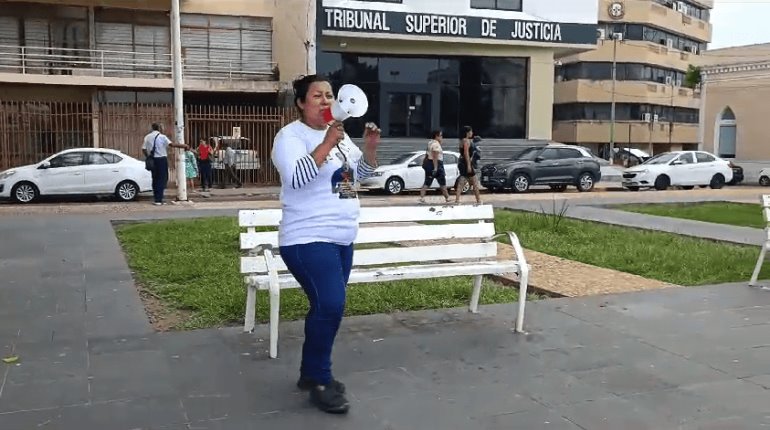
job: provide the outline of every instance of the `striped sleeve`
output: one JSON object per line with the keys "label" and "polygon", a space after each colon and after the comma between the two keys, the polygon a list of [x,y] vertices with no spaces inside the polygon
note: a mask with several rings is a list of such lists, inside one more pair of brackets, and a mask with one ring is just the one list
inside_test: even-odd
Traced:
{"label": "striped sleeve", "polygon": [[373,167],[366,162],[363,157],[359,160],[356,174],[357,180],[362,180],[371,177],[375,171],[375,167]]}
{"label": "striped sleeve", "polygon": [[296,161],[295,169],[291,179],[292,189],[299,189],[309,183],[316,178],[319,172],[315,161],[312,155],[309,154]]}
{"label": "striped sleeve", "polygon": [[281,177],[281,182],[286,185],[290,185],[292,189],[300,189],[315,180],[318,175],[319,170],[313,157],[307,150],[307,146],[303,140],[292,133],[288,133],[282,130],[275,138],[272,154],[272,160]]}

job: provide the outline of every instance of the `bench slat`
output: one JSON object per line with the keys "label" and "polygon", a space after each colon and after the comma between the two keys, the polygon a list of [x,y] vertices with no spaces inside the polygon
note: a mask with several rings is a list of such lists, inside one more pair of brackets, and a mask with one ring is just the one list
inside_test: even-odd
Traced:
{"label": "bench slat", "polygon": [[[494,216],[493,207],[489,205],[473,206],[435,206],[404,206],[382,207],[361,207],[359,222],[363,224],[367,223],[433,221],[480,220],[491,220]],[[260,210],[239,210],[239,226],[244,227],[274,227],[279,225],[282,214],[281,209],[264,209]]]}
{"label": "bench slat", "polygon": [[[349,284],[395,281],[410,279],[421,279],[459,276],[501,274],[506,273],[519,273],[519,263],[512,261],[493,261],[469,263],[455,263],[376,268],[354,268],[350,275]],[[279,274],[280,289],[299,288],[298,284],[291,274]],[[251,275],[246,277],[247,281],[253,283],[259,289],[268,289],[268,275]]]}
{"label": "bench slat", "polygon": [[[425,262],[441,260],[457,260],[481,258],[491,258],[497,256],[497,242],[487,243],[457,244],[372,249],[357,250],[354,254],[353,267],[374,265],[417,262]],[[260,274],[268,272],[264,257],[258,256],[256,257],[241,257],[241,274]],[[278,258],[275,265],[279,272],[286,272],[287,268],[282,259]]]}
{"label": "bench slat", "polygon": [[[458,239],[489,238],[495,235],[495,228],[493,222],[485,223],[460,224],[418,225],[395,226],[360,227],[355,243],[375,243],[409,241],[443,240]],[[269,244],[274,247],[278,246],[278,232],[240,233],[241,250],[249,250],[261,245]]]}

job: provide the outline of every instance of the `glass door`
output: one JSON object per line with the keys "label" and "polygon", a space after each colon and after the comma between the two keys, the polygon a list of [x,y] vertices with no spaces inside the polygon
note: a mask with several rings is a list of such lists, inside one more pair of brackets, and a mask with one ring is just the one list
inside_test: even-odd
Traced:
{"label": "glass door", "polygon": [[389,137],[410,137],[427,138],[430,132],[431,122],[431,101],[430,94],[418,93],[408,93],[393,92],[388,93],[389,111]]}

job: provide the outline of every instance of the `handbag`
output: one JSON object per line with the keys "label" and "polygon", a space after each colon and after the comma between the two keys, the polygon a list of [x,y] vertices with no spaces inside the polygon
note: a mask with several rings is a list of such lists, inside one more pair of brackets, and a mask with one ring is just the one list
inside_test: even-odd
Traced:
{"label": "handbag", "polygon": [[156,136],[153,142],[153,146],[151,151],[145,160],[145,166],[146,170],[151,171],[153,171],[155,164],[154,156],[157,138],[159,137],[160,133],[160,131]]}

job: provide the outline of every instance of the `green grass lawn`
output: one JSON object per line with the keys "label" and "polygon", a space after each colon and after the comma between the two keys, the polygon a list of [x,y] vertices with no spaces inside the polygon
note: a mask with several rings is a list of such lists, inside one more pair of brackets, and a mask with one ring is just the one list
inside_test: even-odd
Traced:
{"label": "green grass lawn", "polygon": [[[178,220],[118,225],[115,230],[127,256],[129,264],[142,286],[173,308],[191,311],[192,316],[181,328],[197,328],[242,323],[245,310],[245,290],[240,273],[239,230],[236,218],[220,217],[188,220]],[[348,291],[346,315],[360,315],[401,311],[458,307],[469,305],[473,279],[466,277],[435,279],[352,285]],[[306,297],[299,289],[281,291],[281,318],[287,320],[303,318],[308,308]],[[480,300],[482,304],[515,302],[519,298],[515,289],[485,279]],[[258,297],[258,319],[264,322],[268,319],[267,292],[260,291]]]}
{"label": "green grass lawn", "polygon": [[760,228],[765,227],[760,205],[756,204],[724,202],[700,202],[697,203],[638,204],[620,205],[613,207],[621,210],[646,214],[702,221],[714,223]]}
{"label": "green grass lawn", "polygon": [[[164,301],[171,308],[191,311],[191,317],[180,328],[196,328],[242,323],[245,304],[245,291],[239,271],[239,230],[235,216],[186,220],[176,220],[120,225],[116,227],[117,235],[126,253],[129,264],[142,286]],[[644,231],[539,214],[501,210],[496,212],[496,229],[501,232],[510,230],[516,232],[525,248],[602,267],[686,286],[748,280],[759,251],[758,247],[727,244],[664,233]],[[359,315],[400,311],[464,306],[468,304],[471,291],[471,279],[467,277],[434,279],[350,286],[346,314]],[[298,290],[282,291],[281,313],[283,319],[301,319],[307,311],[306,297]],[[481,299],[483,304],[513,302],[518,298],[515,289],[486,280]],[[260,321],[267,321],[267,295],[261,291],[258,300],[258,317]],[[767,279],[770,271],[763,271],[763,279]]]}
{"label": "green grass lawn", "polygon": [[[739,281],[748,281],[759,253],[759,247],[730,244],[660,232],[655,232],[532,213],[508,211],[496,211],[496,227],[498,231],[515,231],[525,248],[585,263],[686,286]],[[766,264],[762,274],[764,280],[770,273]]]}

